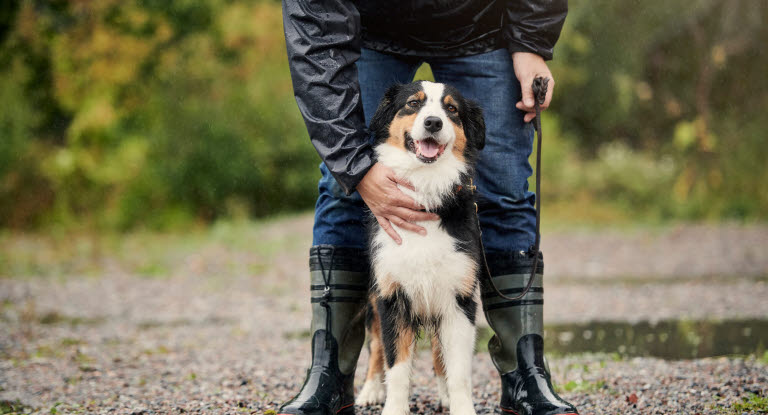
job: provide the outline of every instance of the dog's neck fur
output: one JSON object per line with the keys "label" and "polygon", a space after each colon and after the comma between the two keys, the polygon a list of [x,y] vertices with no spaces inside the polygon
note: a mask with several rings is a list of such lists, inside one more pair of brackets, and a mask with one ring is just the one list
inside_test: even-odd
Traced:
{"label": "dog's neck fur", "polygon": [[413,185],[416,191],[400,186],[401,190],[429,211],[434,211],[441,207],[445,200],[453,196],[457,185],[461,184],[462,177],[470,172],[467,164],[457,159],[451,151],[452,143],[445,149],[444,154],[433,163],[426,164],[416,159],[413,154],[383,142],[375,148],[378,162],[392,169],[397,177],[407,180]]}

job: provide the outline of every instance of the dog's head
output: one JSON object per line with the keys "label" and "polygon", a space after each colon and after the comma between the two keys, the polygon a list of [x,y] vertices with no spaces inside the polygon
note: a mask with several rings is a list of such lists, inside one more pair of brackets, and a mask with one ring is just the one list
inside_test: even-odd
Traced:
{"label": "dog's head", "polygon": [[458,90],[448,85],[424,81],[419,81],[409,84],[392,86],[386,92],[371,122],[370,128],[376,138],[376,145],[390,145],[408,154],[411,161],[418,164],[430,164],[447,157],[453,157],[464,163],[473,164],[478,151],[485,146],[485,125],[481,108],[474,102],[463,97]]}

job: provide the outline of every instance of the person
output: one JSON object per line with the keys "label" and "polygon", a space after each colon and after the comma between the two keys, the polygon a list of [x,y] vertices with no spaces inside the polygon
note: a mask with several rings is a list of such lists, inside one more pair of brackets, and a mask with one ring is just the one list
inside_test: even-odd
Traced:
{"label": "person", "polygon": [[[322,160],[309,262],[312,311],[312,362],[300,392],[278,409],[279,414],[354,414],[354,372],[364,340],[364,314],[369,278],[365,224],[370,212],[381,227],[399,244],[401,232],[425,232],[418,222],[438,219],[436,215],[426,212],[397,187],[410,186],[375,161],[370,134],[365,130],[385,90],[394,83],[409,83],[422,63],[429,63],[436,81],[451,84],[483,107],[487,128],[486,145],[479,158],[475,180],[483,239],[491,278],[504,295],[521,293],[533,265],[531,249],[535,236],[535,195],[528,191],[527,181],[532,172],[528,159],[533,143],[534,99],[531,86],[536,75],[551,79],[543,109],[550,105],[555,84],[545,61],[550,59],[567,13],[567,0],[495,0],[415,1],[283,0],[283,18],[288,57],[295,96],[312,141]],[[501,377],[501,407],[504,412],[535,415],[577,413],[577,409],[554,394],[543,352],[543,310],[542,265],[528,294],[517,302],[502,299],[483,281],[483,310],[494,335],[489,343],[490,356]]]}

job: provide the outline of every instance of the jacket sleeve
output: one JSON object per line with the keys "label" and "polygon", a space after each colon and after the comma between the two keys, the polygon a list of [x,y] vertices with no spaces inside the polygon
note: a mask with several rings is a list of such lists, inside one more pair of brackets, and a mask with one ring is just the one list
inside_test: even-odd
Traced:
{"label": "jacket sleeve", "polygon": [[551,60],[553,56],[553,48],[558,39],[568,11],[567,0],[506,0],[505,23],[503,30],[503,35],[510,52],[530,52],[538,54],[546,60]]}
{"label": "jacket sleeve", "polygon": [[322,1],[300,0],[283,0],[283,20],[289,64],[296,101],[303,117],[312,143],[331,173],[347,194],[351,194],[357,185],[373,164],[373,152],[365,127],[356,62],[360,55],[361,42],[359,13],[351,0],[328,0]]}

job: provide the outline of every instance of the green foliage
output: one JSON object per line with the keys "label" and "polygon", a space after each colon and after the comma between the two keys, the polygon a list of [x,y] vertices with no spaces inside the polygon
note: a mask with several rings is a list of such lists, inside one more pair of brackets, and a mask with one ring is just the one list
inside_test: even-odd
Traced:
{"label": "green foliage", "polygon": [[312,204],[316,187],[318,159],[309,143],[294,101],[285,56],[279,5],[271,3],[200,1],[113,1],[57,4],[38,8],[31,1],[21,1],[12,20],[16,21],[0,52],[0,135],[0,214],[0,225],[16,227],[48,223],[84,223],[115,228],[183,226],[193,220],[209,221],[221,216],[264,215],[280,211],[302,209]]}
{"label": "green foliage", "polygon": [[[588,161],[603,159],[617,150],[617,142],[624,144],[626,153],[636,155],[646,161],[628,161],[617,171],[605,166],[604,174],[626,176],[614,186],[582,189],[592,197],[607,198],[627,208],[629,213],[664,218],[699,219],[735,219],[764,218],[768,208],[768,193],[764,184],[768,174],[768,146],[764,141],[766,124],[761,114],[768,100],[768,80],[763,70],[768,64],[768,55],[758,52],[768,37],[768,28],[763,24],[768,16],[768,7],[759,1],[743,0],[725,3],[713,1],[624,3],[601,0],[572,8],[557,48],[553,71],[558,82],[554,109],[561,124],[587,164],[584,169],[601,168]],[[660,170],[647,177],[656,162]],[[630,183],[625,180],[636,173],[638,177]]]}
{"label": "green foliage", "polygon": [[[116,229],[180,227],[196,221],[207,223],[221,217],[260,216],[312,207],[315,198],[318,161],[294,102],[285,53],[279,3],[273,1],[175,0],[106,0],[95,2],[42,2],[14,0],[0,14],[0,227],[26,228],[42,225],[89,225]],[[766,122],[761,112],[768,102],[768,79],[763,74],[768,55],[759,52],[768,37],[768,7],[756,1],[672,3],[657,1],[629,4],[601,0],[572,6],[552,67],[558,84],[554,108],[545,115],[544,189],[548,204],[574,220],[607,220],[638,216],[653,219],[765,219],[768,212]],[[416,78],[432,78],[428,66],[423,66]]]}
{"label": "green foliage", "polygon": [[744,397],[742,398],[742,402],[737,402],[729,409],[735,413],[743,413],[748,412],[759,413],[768,412],[768,398],[754,394],[755,393],[749,393]]}

